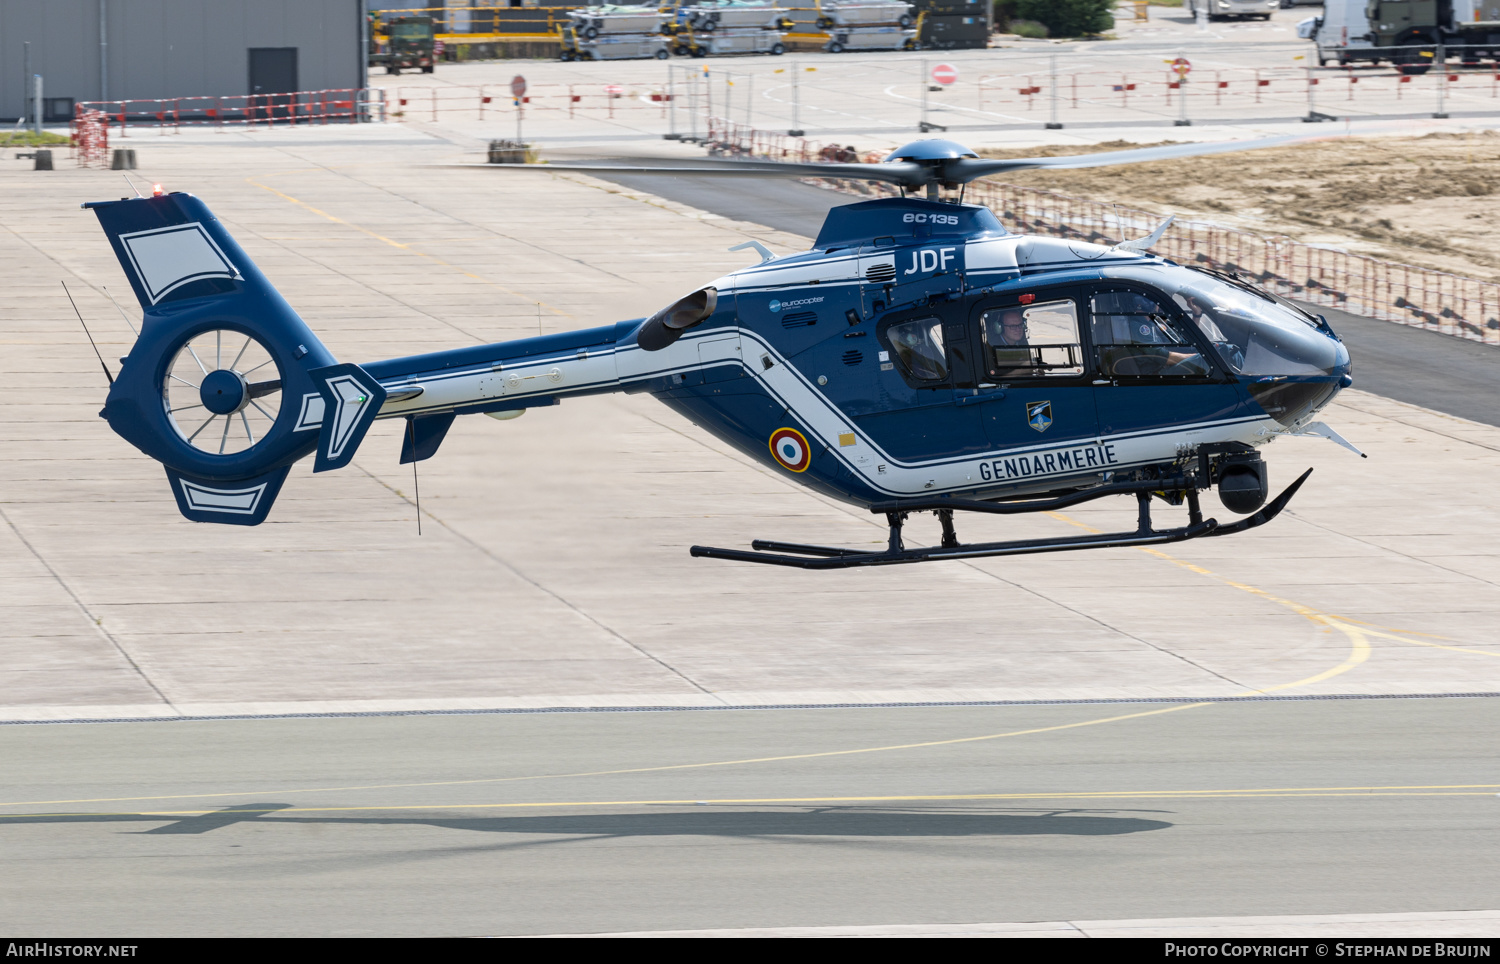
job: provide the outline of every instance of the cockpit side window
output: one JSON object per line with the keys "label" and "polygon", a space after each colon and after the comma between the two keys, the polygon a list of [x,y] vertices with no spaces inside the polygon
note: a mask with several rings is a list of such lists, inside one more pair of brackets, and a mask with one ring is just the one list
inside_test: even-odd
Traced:
{"label": "cockpit side window", "polygon": [[948,371],[941,320],[935,317],[927,317],[891,326],[885,333],[891,344],[894,356],[909,377],[921,381],[934,381],[946,379]]}
{"label": "cockpit side window", "polygon": [[1026,306],[1019,305],[989,309],[981,315],[981,325],[987,374],[992,379],[1069,376],[1081,375],[1083,371],[1082,356],[1076,302],[1067,299]]}
{"label": "cockpit side window", "polygon": [[1211,374],[1212,369],[1186,333],[1174,319],[1174,315],[1151,297],[1136,291],[1113,291],[1094,294],[1091,299],[1091,333],[1099,358],[1101,372],[1110,377],[1203,377]]}

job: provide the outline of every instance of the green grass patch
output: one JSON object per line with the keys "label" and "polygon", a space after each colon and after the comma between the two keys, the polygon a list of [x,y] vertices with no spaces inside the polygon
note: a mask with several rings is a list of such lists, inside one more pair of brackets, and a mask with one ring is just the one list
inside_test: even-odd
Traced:
{"label": "green grass patch", "polygon": [[9,147],[45,147],[69,145],[71,142],[69,137],[45,131],[40,134],[28,130],[15,132],[0,132],[0,148]]}

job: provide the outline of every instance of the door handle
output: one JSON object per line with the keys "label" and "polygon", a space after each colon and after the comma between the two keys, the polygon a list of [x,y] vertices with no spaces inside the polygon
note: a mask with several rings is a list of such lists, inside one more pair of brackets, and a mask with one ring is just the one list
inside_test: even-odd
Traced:
{"label": "door handle", "polygon": [[993,401],[998,401],[1004,399],[1007,394],[1003,391],[997,391],[981,394],[977,394],[966,396],[959,396],[955,399],[960,406],[978,404]]}

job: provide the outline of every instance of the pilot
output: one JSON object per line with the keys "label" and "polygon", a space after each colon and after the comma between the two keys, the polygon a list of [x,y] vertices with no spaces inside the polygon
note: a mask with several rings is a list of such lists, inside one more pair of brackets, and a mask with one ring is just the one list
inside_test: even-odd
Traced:
{"label": "pilot", "polygon": [[1026,321],[1020,308],[1008,308],[999,312],[998,325],[992,315],[988,320],[987,336],[991,350],[992,366],[996,373],[1002,370],[1015,370],[1032,367],[1033,362],[1031,349],[1026,347],[1029,343]]}
{"label": "pilot", "polygon": [[1215,309],[1211,301],[1193,294],[1180,293],[1173,298],[1185,311],[1199,329],[1219,351],[1222,358],[1236,373],[1242,371],[1244,362],[1244,354],[1239,346],[1230,342],[1218,324],[1220,310]]}
{"label": "pilot", "polygon": [[991,335],[998,335],[991,343],[996,347],[1027,345],[1026,323],[1020,309],[1009,309],[1002,312],[998,331],[992,327]]}

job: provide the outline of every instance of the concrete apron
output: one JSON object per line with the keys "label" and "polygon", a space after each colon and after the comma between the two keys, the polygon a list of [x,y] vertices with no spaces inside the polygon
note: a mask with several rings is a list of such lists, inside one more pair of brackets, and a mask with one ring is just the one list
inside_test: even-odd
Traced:
{"label": "concrete apron", "polygon": [[[0,561],[9,591],[0,603],[0,720],[615,706],[682,706],[1500,692],[1494,506],[1488,494],[1500,456],[1500,429],[1349,390],[1325,419],[1371,455],[1364,461],[1327,442],[1286,438],[1267,450],[1275,486],[1314,465],[1312,480],[1276,523],[1246,535],[1159,550],[1120,550],[820,574],[689,559],[689,544],[742,545],[757,537],[856,545],[884,539],[875,517],[823,499],[741,456],[645,396],[579,400],[507,423],[464,418],[420,474],[425,534],[417,536],[410,467],[397,465],[401,425],[380,422],[350,469],[317,477],[297,465],[268,524],[249,530],[192,525],[178,516],[159,468],[110,433],[97,416],[104,380],[57,283],[66,279],[112,366],[132,338],[101,289],[127,300],[128,287],[83,201],[120,196],[118,174],[61,167],[55,172],[0,170],[7,211],[0,249],[11,279],[0,317],[6,335]],[[141,178],[201,195],[340,359],[361,360],[635,318],[747,261],[726,248],[752,237],[783,253],[808,242],[586,178],[440,167],[469,159],[453,144],[398,126],[140,139]],[[1129,523],[1133,502],[1047,516],[967,522],[968,538],[1042,536]],[[911,525],[912,539],[938,537],[930,518]]]}

